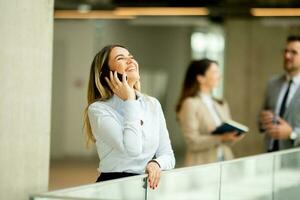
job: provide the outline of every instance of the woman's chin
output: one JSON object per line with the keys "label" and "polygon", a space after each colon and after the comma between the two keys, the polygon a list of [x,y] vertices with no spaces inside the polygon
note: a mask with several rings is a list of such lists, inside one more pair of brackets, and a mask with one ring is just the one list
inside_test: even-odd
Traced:
{"label": "woman's chin", "polygon": [[135,82],[135,81],[139,81],[140,79],[140,78],[139,74],[131,74],[127,76],[128,78],[128,80]]}
{"label": "woman's chin", "polygon": [[140,77],[139,75],[134,75],[136,76],[128,76],[128,80],[126,81],[130,84],[128,85],[133,85],[137,82],[139,81]]}

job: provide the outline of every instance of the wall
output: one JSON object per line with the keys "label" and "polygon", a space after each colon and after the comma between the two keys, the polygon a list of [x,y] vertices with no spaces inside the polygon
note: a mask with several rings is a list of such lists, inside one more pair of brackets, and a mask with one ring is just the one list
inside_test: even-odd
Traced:
{"label": "wall", "polygon": [[242,122],[250,127],[250,133],[239,143],[234,148],[236,156],[245,156],[264,152],[263,135],[258,132],[257,122],[259,111],[262,106],[264,92],[267,80],[272,76],[276,74],[283,73],[282,66],[283,68],[282,49],[284,48],[286,37],[291,33],[299,33],[300,28],[298,24],[288,24],[294,20],[276,18],[262,19],[257,18],[252,20],[240,19],[231,19],[226,22],[225,27],[226,32],[225,77],[225,96],[230,104],[233,117],[238,121]]}
{"label": "wall", "polygon": [[1,173],[0,184],[0,199],[13,200],[28,199],[31,193],[46,191],[48,186],[49,158],[50,128],[51,96],[52,52],[53,5],[53,0],[47,0],[35,1],[27,0],[13,0],[9,1],[0,1],[1,14],[0,21],[0,39],[1,43],[0,56],[0,83],[1,87],[0,110],[0,169]]}
{"label": "wall", "polygon": [[[94,148],[88,150],[84,148],[85,139],[82,133],[82,111],[86,103],[86,91],[90,64],[94,55],[105,45],[113,43],[118,43],[126,45],[139,62],[142,80],[142,91],[159,99],[163,106],[173,144],[176,149],[182,149],[184,144],[181,139],[181,135],[175,119],[175,114],[174,110],[183,76],[186,67],[190,57],[189,37],[191,29],[189,27],[165,26],[132,25],[124,21],[69,21],[55,20],[54,39],[54,62],[53,85],[53,100],[52,119],[51,158],[56,159],[65,157],[88,156],[96,156]],[[77,80],[81,81],[80,87],[76,87],[73,83]]]}
{"label": "wall", "polygon": [[[180,157],[184,148],[184,142],[177,123],[175,113],[175,108],[181,87],[185,70],[191,58],[190,39],[192,28],[187,24],[186,26],[150,25],[140,25],[128,26],[127,24],[118,22],[105,23],[105,24],[98,28],[98,33],[102,32],[101,37],[98,38],[96,44],[99,44],[99,49],[104,45],[108,43],[120,43],[128,46],[139,63],[141,71],[142,91],[149,95],[157,97],[160,101],[162,105],[166,119],[170,136],[175,153]],[[161,79],[159,79],[158,74],[162,75]],[[144,81],[144,78],[148,78],[149,80]]]}
{"label": "wall", "polygon": [[[208,31],[212,24],[199,20],[194,24],[186,20],[177,25],[174,21],[167,23],[160,19],[153,19],[150,23],[121,20],[67,21],[62,20],[55,22],[53,94],[53,107],[52,158],[60,158],[66,156],[87,156],[96,157],[95,149],[89,150],[84,149],[84,137],[82,133],[82,125],[81,121],[82,111],[85,105],[86,92],[90,63],[95,53],[105,45],[112,43],[118,43],[126,45],[139,62],[142,80],[142,91],[158,98],[163,107],[172,142],[176,155],[178,166],[182,163],[185,145],[177,123],[174,110],[180,90],[186,67],[191,57],[190,36],[195,27]],[[227,19],[224,24],[225,36],[225,43],[224,96],[229,103],[234,119],[249,126],[251,131],[242,141],[233,147],[237,157],[263,153],[263,136],[257,132],[257,116],[261,105],[265,83],[271,75],[281,72],[282,61],[280,52],[283,47],[287,33],[299,31],[299,26],[294,20],[292,25],[280,19]],[[75,80],[81,80],[80,88],[74,85]]]}
{"label": "wall", "polygon": [[61,158],[65,156],[83,156],[93,154],[93,149],[87,149],[85,145],[85,139],[82,128],[83,128],[83,111],[85,107],[86,100],[87,86],[90,65],[93,57],[94,37],[95,33],[93,23],[89,21],[68,21],[68,23],[57,20],[54,25],[54,44],[53,67],[53,80],[52,111],[51,144],[51,158]]}

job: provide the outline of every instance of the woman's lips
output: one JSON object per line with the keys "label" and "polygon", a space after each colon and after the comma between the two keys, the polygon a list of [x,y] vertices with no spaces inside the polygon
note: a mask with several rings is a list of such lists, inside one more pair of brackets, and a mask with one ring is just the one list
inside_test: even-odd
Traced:
{"label": "woman's lips", "polygon": [[136,67],[134,66],[132,67],[128,67],[126,70],[126,72],[133,71],[137,70],[136,69]]}

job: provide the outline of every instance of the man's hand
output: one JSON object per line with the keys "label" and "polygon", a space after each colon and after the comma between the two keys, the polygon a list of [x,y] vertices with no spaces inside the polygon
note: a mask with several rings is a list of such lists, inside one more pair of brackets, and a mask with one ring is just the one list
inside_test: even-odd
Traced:
{"label": "man's hand", "polygon": [[261,112],[260,115],[260,122],[263,129],[266,130],[268,126],[272,125],[273,123],[274,125],[274,120],[275,116],[274,116],[273,112],[272,112],[269,110],[265,110]]}
{"label": "man's hand", "polygon": [[278,118],[278,124],[271,124],[267,126],[265,128],[268,135],[274,139],[278,139],[280,140],[285,139],[289,139],[292,132],[292,128],[284,119],[280,118]]}
{"label": "man's hand", "polygon": [[151,161],[147,164],[146,169],[146,173],[148,173],[148,179],[150,188],[154,189],[157,188],[160,178],[160,175],[161,171],[160,167],[158,163],[154,161]]}

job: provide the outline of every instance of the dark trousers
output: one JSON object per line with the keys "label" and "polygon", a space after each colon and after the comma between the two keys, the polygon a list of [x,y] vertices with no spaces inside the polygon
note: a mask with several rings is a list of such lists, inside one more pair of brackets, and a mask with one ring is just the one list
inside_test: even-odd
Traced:
{"label": "dark trousers", "polygon": [[138,175],[140,174],[131,173],[123,172],[108,172],[106,173],[101,173],[96,182],[99,182],[111,180],[121,178],[133,176]]}

